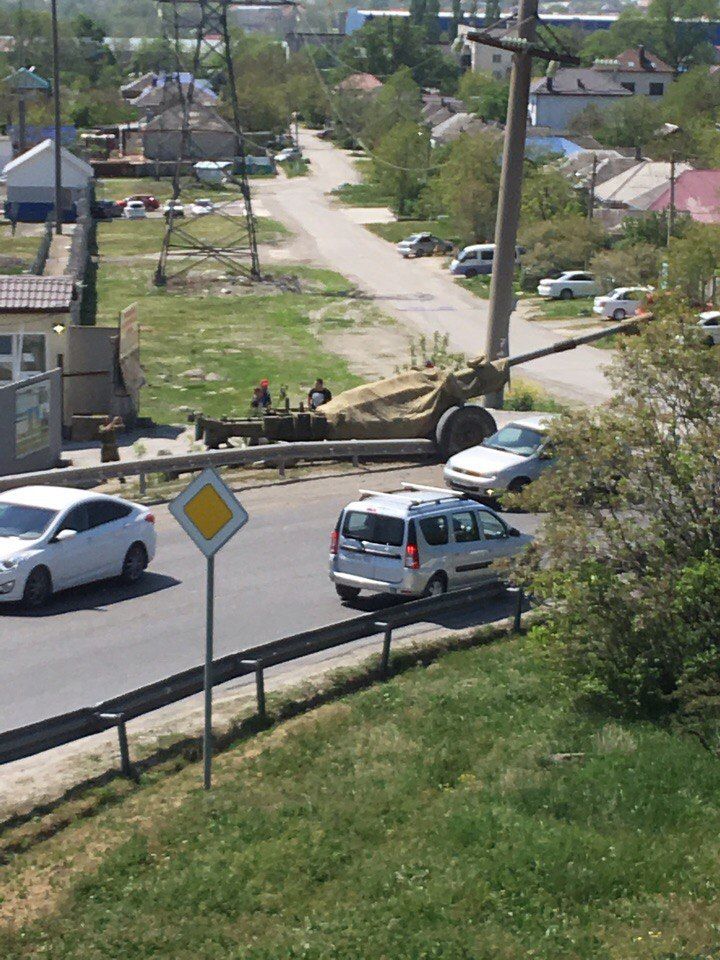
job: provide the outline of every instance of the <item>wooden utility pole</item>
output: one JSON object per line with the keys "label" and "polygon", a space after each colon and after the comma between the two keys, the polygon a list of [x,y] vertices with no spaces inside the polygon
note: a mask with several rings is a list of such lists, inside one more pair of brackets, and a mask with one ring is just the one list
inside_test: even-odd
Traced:
{"label": "wooden utility pole", "polygon": [[588,211],[587,213],[588,219],[592,220],[594,216],[594,211],[595,193],[597,173],[597,155],[593,152],[592,168],[589,192],[588,201]]}
{"label": "wooden utility pole", "polygon": [[61,134],[60,95],[60,77],[58,31],[57,8],[57,0],[51,0],[52,43],[53,59],[53,89],[54,111],[54,123],[55,141],[54,145],[55,187],[54,193],[55,201],[55,234],[62,234],[63,211],[62,206]]}
{"label": "wooden utility pole", "polygon": [[[579,64],[578,58],[536,45],[538,17],[538,0],[520,0],[518,15],[518,36],[495,38],[481,30],[468,32],[467,39],[478,43],[513,51],[513,57],[495,233],[495,247],[491,283],[488,326],[486,344],[486,356],[490,361],[509,354],[509,320],[515,304],[514,287],[517,235],[519,223],[531,73],[534,57],[553,63]],[[484,397],[485,406],[502,407],[504,393],[500,392]]]}

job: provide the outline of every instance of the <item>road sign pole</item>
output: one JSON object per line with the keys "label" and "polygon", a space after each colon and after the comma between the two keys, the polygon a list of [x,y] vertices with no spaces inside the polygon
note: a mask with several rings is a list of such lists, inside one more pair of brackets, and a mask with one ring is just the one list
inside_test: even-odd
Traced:
{"label": "road sign pole", "polygon": [[204,672],[204,725],[203,748],[204,776],[204,787],[207,791],[211,788],[212,742],[212,673],[213,651],[214,607],[214,555],[207,557],[206,617],[206,650]]}

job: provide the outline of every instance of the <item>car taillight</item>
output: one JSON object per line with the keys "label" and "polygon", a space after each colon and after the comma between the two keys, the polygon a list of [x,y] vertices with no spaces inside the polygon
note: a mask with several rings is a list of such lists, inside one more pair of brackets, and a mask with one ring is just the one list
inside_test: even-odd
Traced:
{"label": "car taillight", "polygon": [[416,530],[414,521],[411,521],[409,526],[408,535],[408,540],[405,552],[405,558],[404,563],[405,567],[412,569],[419,569],[420,565],[419,551],[418,551]]}
{"label": "car taillight", "polygon": [[155,518],[154,514],[150,513],[148,513],[144,516],[144,520],[149,523],[154,524],[155,522]]}
{"label": "car taillight", "polygon": [[331,534],[330,545],[330,555],[336,555],[338,551],[339,537],[339,531],[336,529],[334,529]]}

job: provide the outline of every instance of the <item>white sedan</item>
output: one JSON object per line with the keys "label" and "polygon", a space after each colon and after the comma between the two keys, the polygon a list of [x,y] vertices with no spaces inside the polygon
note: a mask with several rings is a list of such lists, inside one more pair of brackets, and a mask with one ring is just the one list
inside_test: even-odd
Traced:
{"label": "white sedan", "polygon": [[147,213],[145,205],[142,201],[129,200],[125,205],[122,212],[122,216],[127,219],[143,219],[147,217]]}
{"label": "white sedan", "polygon": [[554,299],[568,300],[577,297],[589,297],[597,295],[600,288],[595,278],[589,273],[582,271],[566,271],[556,278],[545,278],[540,280],[537,290],[538,296]]}
{"label": "white sedan", "polygon": [[169,218],[171,211],[173,218],[185,217],[184,205],[179,201],[167,200],[163,207],[163,212],[166,218]]}
{"label": "white sedan", "polygon": [[191,214],[197,216],[205,215],[213,213],[215,210],[215,204],[210,198],[197,198],[192,204],[190,208]]}
{"label": "white sedan", "polygon": [[127,584],[136,584],[155,555],[156,539],[153,514],[146,508],[119,498],[68,488],[45,486],[28,486],[0,493],[0,601],[22,601],[29,607],[38,608],[45,604],[55,591],[110,577],[119,577]]}
{"label": "white sedan", "polygon": [[714,310],[709,310],[698,315],[698,322],[705,336],[706,341],[708,345],[715,345],[720,344],[720,311]]}
{"label": "white sedan", "polygon": [[613,289],[608,295],[595,297],[593,309],[594,313],[617,321],[621,321],[630,316],[634,315],[649,293],[653,292],[653,287],[627,287]]}

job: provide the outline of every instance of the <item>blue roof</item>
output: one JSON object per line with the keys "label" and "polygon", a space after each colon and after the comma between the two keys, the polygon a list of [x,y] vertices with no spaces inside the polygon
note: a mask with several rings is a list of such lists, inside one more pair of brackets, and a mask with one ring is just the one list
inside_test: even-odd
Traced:
{"label": "blue roof", "polygon": [[557,136],[528,136],[526,143],[526,155],[531,155],[536,156],[547,153],[561,154],[565,156],[570,156],[582,152],[584,148],[573,142],[563,137]]}

